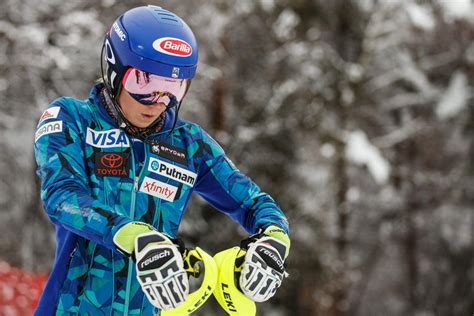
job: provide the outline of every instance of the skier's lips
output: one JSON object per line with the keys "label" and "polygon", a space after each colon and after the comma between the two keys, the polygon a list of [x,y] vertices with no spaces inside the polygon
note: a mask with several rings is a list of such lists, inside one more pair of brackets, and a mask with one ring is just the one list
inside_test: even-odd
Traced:
{"label": "skier's lips", "polygon": [[155,117],[158,115],[144,114],[142,112],[141,116],[142,114],[142,118],[143,117],[147,119],[150,119]]}

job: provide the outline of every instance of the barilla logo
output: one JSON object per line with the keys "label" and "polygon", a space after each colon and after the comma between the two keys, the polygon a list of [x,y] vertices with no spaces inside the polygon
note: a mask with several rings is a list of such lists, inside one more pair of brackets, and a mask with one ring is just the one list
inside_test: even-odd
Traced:
{"label": "barilla logo", "polygon": [[163,38],[159,38],[153,42],[153,48],[158,51],[162,53],[174,56],[183,57],[189,57],[192,53],[192,48],[190,44],[184,41],[177,38],[167,37]]}

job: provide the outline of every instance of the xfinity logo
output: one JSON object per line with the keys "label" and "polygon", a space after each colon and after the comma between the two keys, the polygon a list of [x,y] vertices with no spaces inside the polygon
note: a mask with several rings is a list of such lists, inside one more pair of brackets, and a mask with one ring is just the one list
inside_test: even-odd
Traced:
{"label": "xfinity logo", "polygon": [[115,22],[112,26],[115,32],[122,42],[123,41],[126,39],[126,35],[125,34],[121,29],[117,22]]}
{"label": "xfinity logo", "polygon": [[55,121],[45,124],[38,129],[35,134],[35,143],[43,136],[48,134],[60,132],[62,131],[63,121]]}
{"label": "xfinity logo", "polygon": [[148,170],[151,172],[173,179],[179,182],[193,187],[196,179],[196,174],[188,170],[154,158],[150,158]]}
{"label": "xfinity logo", "polygon": [[95,147],[99,148],[103,148],[130,147],[129,141],[124,132],[119,129],[114,129],[103,131],[97,131],[87,128],[86,143]]}
{"label": "xfinity logo", "polygon": [[140,187],[140,191],[167,201],[173,202],[175,198],[178,188],[154,179],[147,177],[145,177]]}
{"label": "xfinity logo", "polygon": [[141,267],[142,269],[149,265],[150,264],[162,258],[169,256],[171,256],[171,252],[167,249],[164,250],[164,251],[153,256],[149,258],[148,258],[142,262],[141,263]]}

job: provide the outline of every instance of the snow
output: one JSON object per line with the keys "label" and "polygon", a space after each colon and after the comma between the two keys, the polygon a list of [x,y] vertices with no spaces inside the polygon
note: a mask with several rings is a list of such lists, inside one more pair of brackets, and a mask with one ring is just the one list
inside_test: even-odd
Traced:
{"label": "snow", "polygon": [[471,64],[474,64],[474,43],[471,43],[467,49],[465,53],[465,57],[467,61]]}
{"label": "snow", "polygon": [[322,156],[328,159],[332,158],[336,152],[336,151],[333,145],[329,143],[324,143],[320,148],[320,152]]}
{"label": "snow", "polygon": [[436,113],[439,118],[444,119],[448,119],[454,117],[466,107],[470,96],[468,83],[466,75],[459,71],[453,74],[451,78],[450,82],[445,92],[443,93],[441,98],[436,107]]}
{"label": "snow", "polygon": [[439,0],[439,3],[443,9],[443,13],[448,20],[465,19],[471,22],[474,15],[474,6],[470,0]]}
{"label": "snow", "polygon": [[432,14],[428,9],[428,8],[421,5],[415,4],[417,3],[413,3],[406,6],[406,9],[410,19],[412,21],[413,25],[419,28],[426,30],[432,30],[435,26],[435,22],[434,18]]}
{"label": "snow", "polygon": [[378,148],[371,144],[366,135],[363,131],[358,130],[349,133],[345,136],[346,146],[346,155],[347,159],[358,165],[365,166],[367,167],[370,173],[377,183],[386,183],[389,177],[390,171],[390,165],[384,158]]}
{"label": "snow", "polygon": [[411,83],[416,89],[426,96],[430,96],[435,90],[430,81],[427,75],[420,67],[411,55],[406,51],[400,53],[399,58],[400,56],[401,65],[400,76],[402,76],[406,81]]}
{"label": "snow", "polygon": [[275,1],[273,0],[260,0],[260,3],[263,9],[267,12],[271,12],[275,7]]}
{"label": "snow", "polygon": [[437,211],[440,215],[439,225],[441,226],[441,234],[449,243],[453,248],[457,250],[470,247],[473,243],[473,239],[472,228],[474,224],[474,217],[472,214],[472,209],[457,208],[450,206],[443,206]]}
{"label": "snow", "polygon": [[299,16],[292,10],[287,8],[287,9],[283,10],[279,16],[273,27],[273,29],[277,37],[283,40],[287,40],[292,38],[294,34],[294,28],[299,24],[300,20]]}

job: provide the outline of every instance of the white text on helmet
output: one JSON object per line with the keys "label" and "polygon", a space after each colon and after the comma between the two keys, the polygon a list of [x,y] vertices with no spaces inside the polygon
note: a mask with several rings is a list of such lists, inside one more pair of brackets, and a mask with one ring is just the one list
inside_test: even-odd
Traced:
{"label": "white text on helmet", "polygon": [[125,34],[121,29],[117,22],[116,21],[113,25],[113,28],[118,37],[123,41],[126,39],[126,35]]}

